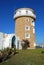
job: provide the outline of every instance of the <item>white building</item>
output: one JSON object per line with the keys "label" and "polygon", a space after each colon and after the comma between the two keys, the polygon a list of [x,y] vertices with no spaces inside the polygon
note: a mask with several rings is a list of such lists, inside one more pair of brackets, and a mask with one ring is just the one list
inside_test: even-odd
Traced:
{"label": "white building", "polygon": [[22,49],[22,47],[20,43],[20,41],[16,35],[14,34],[5,34],[0,32],[0,50],[1,50],[8,47],[11,48],[13,48],[14,44],[16,47],[16,49]]}

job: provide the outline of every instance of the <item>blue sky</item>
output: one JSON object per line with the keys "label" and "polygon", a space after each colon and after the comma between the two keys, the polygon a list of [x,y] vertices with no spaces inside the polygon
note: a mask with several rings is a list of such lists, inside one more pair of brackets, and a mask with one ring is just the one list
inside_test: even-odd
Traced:
{"label": "blue sky", "polygon": [[44,43],[44,0],[0,0],[0,32],[7,33],[14,33],[14,27],[15,23],[13,19],[14,13],[14,11],[18,8],[20,8],[23,7],[21,8],[26,7],[31,8],[35,10],[36,17],[35,24],[35,33],[36,31],[35,36],[36,43]]}

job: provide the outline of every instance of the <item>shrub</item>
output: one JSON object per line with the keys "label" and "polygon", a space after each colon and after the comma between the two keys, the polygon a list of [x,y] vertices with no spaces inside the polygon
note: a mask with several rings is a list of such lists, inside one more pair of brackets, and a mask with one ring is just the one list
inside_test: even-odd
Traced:
{"label": "shrub", "polygon": [[3,50],[2,51],[2,61],[6,60],[7,59],[9,55],[7,49],[7,48]]}
{"label": "shrub", "polygon": [[0,51],[0,62],[2,62],[2,51]]}
{"label": "shrub", "polygon": [[31,46],[29,46],[29,41],[27,40],[22,40],[22,49],[26,49]]}
{"label": "shrub", "polygon": [[16,54],[16,47],[14,45],[14,54]]}
{"label": "shrub", "polygon": [[6,48],[1,51],[0,52],[0,62],[4,61],[16,53],[16,47],[12,48]]}
{"label": "shrub", "polygon": [[12,54],[16,54],[16,47],[14,45],[14,48],[11,48],[11,52]]}
{"label": "shrub", "polygon": [[44,54],[44,51],[40,52],[43,54]]}
{"label": "shrub", "polygon": [[6,48],[1,51],[0,52],[0,62],[4,61],[9,58],[10,48]]}

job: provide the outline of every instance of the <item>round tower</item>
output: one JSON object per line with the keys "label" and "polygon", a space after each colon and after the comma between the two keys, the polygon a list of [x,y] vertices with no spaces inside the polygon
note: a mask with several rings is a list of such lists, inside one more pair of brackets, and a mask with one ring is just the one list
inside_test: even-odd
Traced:
{"label": "round tower", "polygon": [[15,33],[20,39],[21,40],[28,40],[29,42],[29,48],[34,48],[35,39],[34,34],[35,36],[35,22],[34,22],[36,18],[36,16],[33,9],[29,8],[20,8],[16,10],[14,15],[15,25]]}

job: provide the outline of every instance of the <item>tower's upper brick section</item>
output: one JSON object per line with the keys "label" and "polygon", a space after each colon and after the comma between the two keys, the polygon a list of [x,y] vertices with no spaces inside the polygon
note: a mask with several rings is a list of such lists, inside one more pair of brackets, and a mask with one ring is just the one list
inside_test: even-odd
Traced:
{"label": "tower's upper brick section", "polygon": [[14,15],[14,19],[15,19],[22,16],[29,16],[35,19],[36,19],[36,16],[33,9],[29,8],[20,8],[16,10]]}

